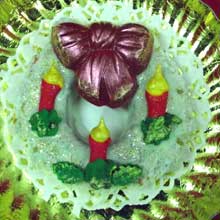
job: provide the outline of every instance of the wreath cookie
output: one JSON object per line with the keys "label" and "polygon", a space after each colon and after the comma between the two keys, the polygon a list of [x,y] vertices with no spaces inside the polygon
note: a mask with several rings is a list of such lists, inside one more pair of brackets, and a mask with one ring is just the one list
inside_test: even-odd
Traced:
{"label": "wreath cookie", "polygon": [[[9,64],[17,63],[16,70],[12,65],[2,72],[3,80],[0,81],[4,133],[5,141],[15,160],[16,166],[24,172],[39,191],[43,199],[47,201],[54,196],[59,203],[71,205],[71,212],[78,217],[82,209],[90,210],[109,209],[119,210],[126,205],[135,205],[148,204],[160,191],[169,189],[176,179],[190,170],[195,159],[195,152],[205,144],[204,134],[211,116],[208,103],[208,90],[203,77],[201,61],[194,55],[187,40],[177,35],[169,24],[158,15],[151,16],[143,7],[135,11],[129,3],[113,2],[94,5],[89,1],[87,7],[83,7],[76,3],[75,7],[65,7],[50,20],[46,19],[41,21],[39,29],[24,36],[21,41],[15,55],[8,59]],[[11,191],[4,197],[11,200]],[[94,13],[88,11],[92,6]]]}

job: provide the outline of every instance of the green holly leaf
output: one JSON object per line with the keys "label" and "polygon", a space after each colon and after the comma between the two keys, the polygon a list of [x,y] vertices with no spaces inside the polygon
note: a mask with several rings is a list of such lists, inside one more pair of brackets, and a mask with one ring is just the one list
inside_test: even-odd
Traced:
{"label": "green holly leaf", "polygon": [[50,123],[47,131],[47,136],[55,136],[57,133],[59,128],[57,124],[54,123]]}
{"label": "green holly leaf", "polygon": [[31,117],[29,121],[31,125],[31,129],[36,132],[39,137],[49,136],[53,136],[57,134],[59,126],[60,121],[61,123],[61,118],[60,118],[55,110],[50,111],[44,110],[34,113]]}
{"label": "green holly leaf", "polygon": [[112,170],[112,174],[111,180],[114,185],[118,185],[123,186],[133,183],[137,183],[140,178],[141,178],[142,174],[142,170],[140,167],[133,165],[120,165],[116,167]]}
{"label": "green holly leaf", "polygon": [[49,121],[55,123],[55,124],[59,124],[62,120],[58,115],[56,111],[57,110],[51,110],[49,116]]}
{"label": "green holly leaf", "polygon": [[161,116],[157,118],[147,118],[141,122],[141,128],[143,135],[143,139],[146,144],[153,144],[157,145],[161,143],[163,141],[169,138],[170,134],[176,125],[180,124],[182,121],[178,116],[168,113],[167,113],[163,116]]}
{"label": "green holly leaf", "polygon": [[84,175],[82,170],[78,167],[72,163],[68,162],[60,162],[53,164],[53,171],[57,176],[58,179],[64,183],[68,184],[72,184],[76,183],[81,182],[84,180]]}
{"label": "green holly leaf", "polygon": [[89,182],[92,187],[96,189],[105,188],[109,188],[111,185],[111,179],[110,174],[112,169],[115,165],[112,161],[108,161],[100,159],[98,159],[93,162],[89,163],[88,164],[85,169],[85,181]]}

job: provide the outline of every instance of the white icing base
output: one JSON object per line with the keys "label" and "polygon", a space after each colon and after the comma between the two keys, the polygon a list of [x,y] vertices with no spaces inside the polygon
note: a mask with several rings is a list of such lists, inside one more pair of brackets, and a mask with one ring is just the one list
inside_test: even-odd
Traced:
{"label": "white icing base", "polygon": [[[186,40],[178,36],[166,21],[162,20],[158,15],[151,15],[144,9],[132,10],[132,3],[111,1],[103,4],[97,4],[93,1],[89,1],[85,7],[81,7],[75,3],[73,7],[66,8],[56,15],[53,20],[43,20],[40,25],[39,30],[26,35],[22,39],[15,56],[8,59],[8,71],[1,71],[3,79],[0,83],[1,90],[0,95],[2,103],[1,116],[4,121],[4,136],[10,150],[14,156],[16,164],[31,180],[40,191],[42,197],[47,200],[54,193],[60,202],[70,202],[74,204],[73,213],[78,215],[82,207],[91,210],[111,207],[117,211],[127,204],[145,204],[151,201],[162,189],[166,190],[172,187],[174,180],[190,170],[194,161],[196,150],[204,145],[205,139],[203,132],[206,128],[210,117],[209,105],[207,99],[207,88],[204,81],[201,61],[191,52],[189,44]],[[143,167],[144,171],[143,185],[130,185],[126,187],[113,187],[107,190],[103,189],[94,192],[87,183],[72,185],[62,184],[52,172],[52,164],[58,161],[70,161],[81,166],[85,167],[89,159],[89,147],[77,138],[66,120],[67,101],[69,96],[74,74],[62,66],[53,53],[50,40],[51,26],[64,21],[71,21],[83,24],[88,24],[99,21],[109,21],[115,24],[122,24],[130,22],[139,23],[148,27],[153,33],[155,42],[153,56],[147,70],[138,78],[139,88],[132,102],[133,111],[123,113],[124,117],[123,124],[120,114],[113,112],[106,107],[98,108],[82,100],[75,112],[71,107],[75,104],[69,104],[69,115],[77,120],[76,126],[82,137],[86,137],[90,129],[96,125],[99,116],[105,114],[107,124],[110,128],[115,141],[122,131],[125,131],[124,137],[110,147],[108,154],[108,158],[121,163],[131,163],[138,164]],[[162,64],[165,76],[170,85],[170,93],[168,107],[168,112],[176,114],[183,119],[183,123],[176,128],[172,133],[169,140],[162,142],[159,146],[147,145],[143,143],[140,123],[145,117],[147,111],[144,96],[144,89],[146,81],[151,77],[158,63]],[[52,60],[56,61],[65,80],[65,87],[59,95],[56,101],[56,110],[63,119],[58,134],[53,137],[39,138],[30,128],[29,119],[38,109],[41,76],[48,70]],[[180,47],[176,46],[181,39],[185,43]],[[118,194],[119,190],[123,190],[126,198]],[[170,180],[170,186],[163,186],[168,179]],[[188,162],[190,166],[184,167],[183,162]],[[67,192],[68,196],[64,198],[61,193]],[[73,190],[77,194],[74,198]]]}
{"label": "white icing base", "polygon": [[69,124],[73,129],[74,133],[79,136],[82,142],[88,143],[88,137],[92,129],[98,125],[101,118],[104,118],[105,123],[110,131],[112,142],[113,143],[120,141],[124,136],[133,122],[130,120],[134,114],[132,111],[132,105],[130,105],[128,109],[123,108],[119,108],[113,109],[106,106],[98,107],[81,98],[77,95],[75,90],[73,95],[70,94],[68,98],[67,111],[67,120]]}

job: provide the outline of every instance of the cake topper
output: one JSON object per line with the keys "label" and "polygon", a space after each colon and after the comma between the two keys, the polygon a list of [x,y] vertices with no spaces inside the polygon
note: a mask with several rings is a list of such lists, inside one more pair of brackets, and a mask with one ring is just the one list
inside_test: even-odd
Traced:
{"label": "cake topper", "polygon": [[136,76],[142,72],[148,65],[151,56],[153,45],[153,39],[147,28],[141,25],[128,23],[122,26],[114,26],[110,23],[93,23],[89,28],[75,23],[61,23],[53,28],[52,33],[52,42],[55,53],[64,66],[74,71],[77,79],[77,89],[80,95],[88,101],[98,106],[106,105],[113,108],[122,106],[129,102],[135,93],[138,86]]}

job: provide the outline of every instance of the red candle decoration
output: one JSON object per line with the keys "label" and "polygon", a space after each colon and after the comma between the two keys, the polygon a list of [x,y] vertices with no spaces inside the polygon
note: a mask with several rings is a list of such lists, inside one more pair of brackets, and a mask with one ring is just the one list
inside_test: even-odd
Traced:
{"label": "red candle decoration", "polygon": [[182,121],[179,117],[173,114],[166,112],[167,108],[168,94],[169,87],[167,82],[163,74],[162,70],[161,65],[157,65],[156,70],[154,74],[151,78],[146,85],[145,95],[148,108],[148,114],[146,118],[141,123],[141,129],[143,133],[143,140],[146,144],[150,144],[159,145],[163,141],[168,139],[173,128],[182,122]]}
{"label": "red candle decoration", "polygon": [[52,65],[48,72],[44,74],[41,85],[41,93],[39,107],[39,111],[45,109],[49,111],[53,110],[54,108],[54,106],[55,100],[58,94],[63,87],[64,81],[62,76],[53,63]]}
{"label": "red candle decoration", "polygon": [[145,96],[148,107],[148,117],[151,118],[156,118],[162,116],[164,116],[166,112],[168,96],[168,91],[169,89],[168,84],[165,78],[164,78],[162,70],[161,65],[158,65],[156,69],[155,73],[153,76],[146,85],[146,87]]}
{"label": "red candle decoration", "polygon": [[107,150],[111,142],[110,133],[110,132],[106,126],[103,117],[100,121],[98,126],[92,129],[89,136],[90,154],[90,162],[92,162],[98,159],[101,159],[106,160],[107,154]]}

